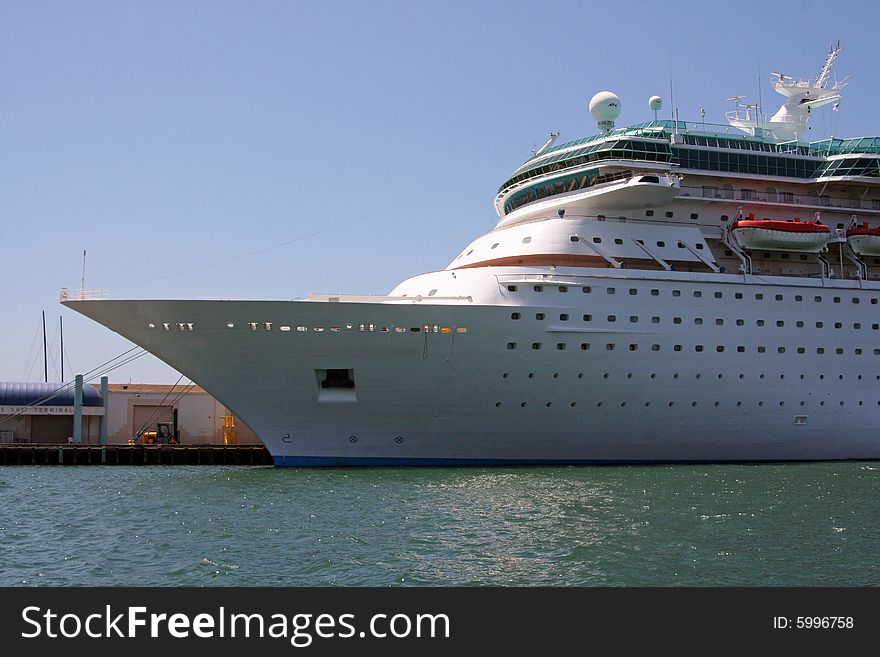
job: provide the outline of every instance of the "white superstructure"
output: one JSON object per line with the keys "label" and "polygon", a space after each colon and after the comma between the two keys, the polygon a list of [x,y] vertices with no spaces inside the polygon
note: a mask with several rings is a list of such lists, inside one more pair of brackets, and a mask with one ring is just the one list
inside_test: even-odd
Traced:
{"label": "white superstructure", "polygon": [[[729,127],[656,120],[626,128],[613,128],[621,100],[607,91],[591,103],[602,130],[592,137],[555,146],[555,134],[503,183],[496,196],[497,226],[465,247],[444,270],[408,278],[384,297],[313,296],[307,301],[145,301],[69,300],[64,303],[137,343],[198,383],[248,423],[267,445],[278,465],[317,465],[739,461],[880,458],[880,258],[856,254],[846,236],[847,227],[880,225],[880,138],[805,143],[781,140],[778,128],[747,135]],[[739,241],[732,226],[744,216],[771,223],[817,218],[831,230],[825,246],[805,248],[785,230],[755,230]],[[814,87],[825,89],[832,57]]]}

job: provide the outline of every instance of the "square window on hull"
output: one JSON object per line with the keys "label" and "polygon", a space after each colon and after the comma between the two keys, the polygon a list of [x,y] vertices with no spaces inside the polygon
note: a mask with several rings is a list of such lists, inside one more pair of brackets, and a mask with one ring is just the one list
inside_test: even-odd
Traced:
{"label": "square window on hull", "polygon": [[318,397],[317,402],[356,402],[357,398],[354,373],[353,369],[315,369]]}

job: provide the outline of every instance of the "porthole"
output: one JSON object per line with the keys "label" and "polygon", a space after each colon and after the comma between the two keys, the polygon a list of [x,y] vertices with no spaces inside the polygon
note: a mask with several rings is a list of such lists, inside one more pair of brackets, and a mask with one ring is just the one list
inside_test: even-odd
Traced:
{"label": "porthole", "polygon": [[521,314],[518,312],[515,312],[511,313],[511,319],[514,320],[518,320],[521,318]]}
{"label": "porthole", "polygon": [[545,314],[543,313],[536,313],[535,318],[538,321],[544,320],[545,318]]}

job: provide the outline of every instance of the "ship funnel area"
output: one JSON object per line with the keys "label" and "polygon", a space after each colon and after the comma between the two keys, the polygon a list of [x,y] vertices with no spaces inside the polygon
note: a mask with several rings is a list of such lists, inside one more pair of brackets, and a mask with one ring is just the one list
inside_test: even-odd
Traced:
{"label": "ship funnel area", "polygon": [[593,96],[589,103],[589,110],[593,117],[596,119],[600,133],[606,133],[612,130],[615,126],[615,119],[617,119],[621,111],[621,102],[619,97],[615,94],[609,91],[601,91]]}
{"label": "ship funnel area", "polygon": [[835,102],[835,110],[841,98],[840,91],[848,84],[849,76],[831,84],[831,71],[841,49],[839,42],[829,53],[823,66],[815,80],[800,80],[778,72],[772,73],[771,83],[775,91],[786,97],[785,101],[776,113],[768,120],[760,116],[758,107],[753,104],[739,105],[740,95],[730,98],[736,102],[736,109],[726,114],[729,124],[753,136],[762,136],[771,140],[780,142],[796,140],[803,141],[813,109]]}

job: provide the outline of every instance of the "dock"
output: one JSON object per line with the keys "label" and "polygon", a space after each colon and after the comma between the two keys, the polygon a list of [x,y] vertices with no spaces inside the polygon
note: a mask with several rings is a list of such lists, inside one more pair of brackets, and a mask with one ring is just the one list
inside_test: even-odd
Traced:
{"label": "dock", "polygon": [[15,465],[216,465],[262,466],[273,465],[273,460],[267,449],[260,445],[85,445],[19,444],[15,445],[0,445],[0,466]]}

